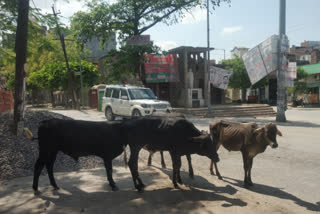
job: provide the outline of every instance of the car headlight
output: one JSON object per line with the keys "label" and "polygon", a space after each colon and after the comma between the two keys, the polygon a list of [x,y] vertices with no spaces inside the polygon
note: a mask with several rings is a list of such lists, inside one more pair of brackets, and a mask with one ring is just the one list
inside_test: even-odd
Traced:
{"label": "car headlight", "polygon": [[141,104],[141,107],[146,108],[151,108],[153,106],[149,104]]}

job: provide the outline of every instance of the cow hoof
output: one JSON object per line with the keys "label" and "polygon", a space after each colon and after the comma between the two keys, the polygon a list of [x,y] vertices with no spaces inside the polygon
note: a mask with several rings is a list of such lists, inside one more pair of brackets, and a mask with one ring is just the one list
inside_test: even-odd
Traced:
{"label": "cow hoof", "polygon": [[136,188],[140,194],[141,193],[145,191],[144,190],[145,185],[143,184],[139,184],[141,185],[137,185]]}
{"label": "cow hoof", "polygon": [[37,196],[41,194],[42,193],[38,190],[36,190],[35,192],[34,190],[34,195]]}
{"label": "cow hoof", "polygon": [[54,191],[56,191],[60,189],[58,186],[55,186],[54,189]]}
{"label": "cow hoof", "polygon": [[176,181],[181,185],[183,185],[183,184],[182,180],[178,180],[180,181]]}
{"label": "cow hoof", "polygon": [[218,176],[219,181],[220,180],[223,180],[222,176]]}
{"label": "cow hoof", "polygon": [[216,174],[212,171],[210,171],[210,174],[214,176]]}
{"label": "cow hoof", "polygon": [[174,184],[174,188],[176,189],[180,189],[180,187],[176,184]]}
{"label": "cow hoof", "polygon": [[116,186],[110,188],[112,188],[112,191],[118,191],[120,189]]}

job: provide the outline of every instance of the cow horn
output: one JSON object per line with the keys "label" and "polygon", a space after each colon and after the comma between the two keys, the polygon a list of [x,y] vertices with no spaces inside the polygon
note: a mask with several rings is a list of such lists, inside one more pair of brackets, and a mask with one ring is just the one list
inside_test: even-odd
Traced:
{"label": "cow horn", "polygon": [[261,133],[265,130],[264,129],[263,127],[259,128],[258,128],[254,130],[255,135],[256,134]]}
{"label": "cow horn", "polygon": [[278,129],[276,133],[276,134],[280,136],[282,136],[282,134]]}

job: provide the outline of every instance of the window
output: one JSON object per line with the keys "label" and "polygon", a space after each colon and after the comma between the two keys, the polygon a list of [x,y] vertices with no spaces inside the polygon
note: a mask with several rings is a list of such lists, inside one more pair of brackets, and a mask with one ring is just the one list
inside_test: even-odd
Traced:
{"label": "window", "polygon": [[111,88],[107,88],[105,93],[105,97],[111,97],[112,91],[112,89]]}
{"label": "window", "polygon": [[112,98],[116,98],[119,99],[120,90],[118,89],[113,89]]}
{"label": "window", "polygon": [[155,95],[154,94],[151,89],[147,88],[143,88],[141,89],[128,89],[130,96],[130,97],[132,100],[141,99],[156,99]]}
{"label": "window", "polygon": [[128,96],[128,94],[126,90],[125,89],[121,89],[121,97],[124,96],[128,97],[126,98],[129,99]]}

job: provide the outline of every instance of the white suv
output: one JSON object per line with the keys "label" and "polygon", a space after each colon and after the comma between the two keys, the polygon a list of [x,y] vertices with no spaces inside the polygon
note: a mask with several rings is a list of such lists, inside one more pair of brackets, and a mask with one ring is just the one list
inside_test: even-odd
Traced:
{"label": "white suv", "polygon": [[104,96],[102,102],[102,108],[108,121],[114,120],[115,116],[128,117],[136,117],[140,116],[151,115],[156,112],[167,112],[169,113],[173,110],[169,102],[157,100],[157,98],[154,94],[150,88],[128,85],[107,85],[106,87]]}

